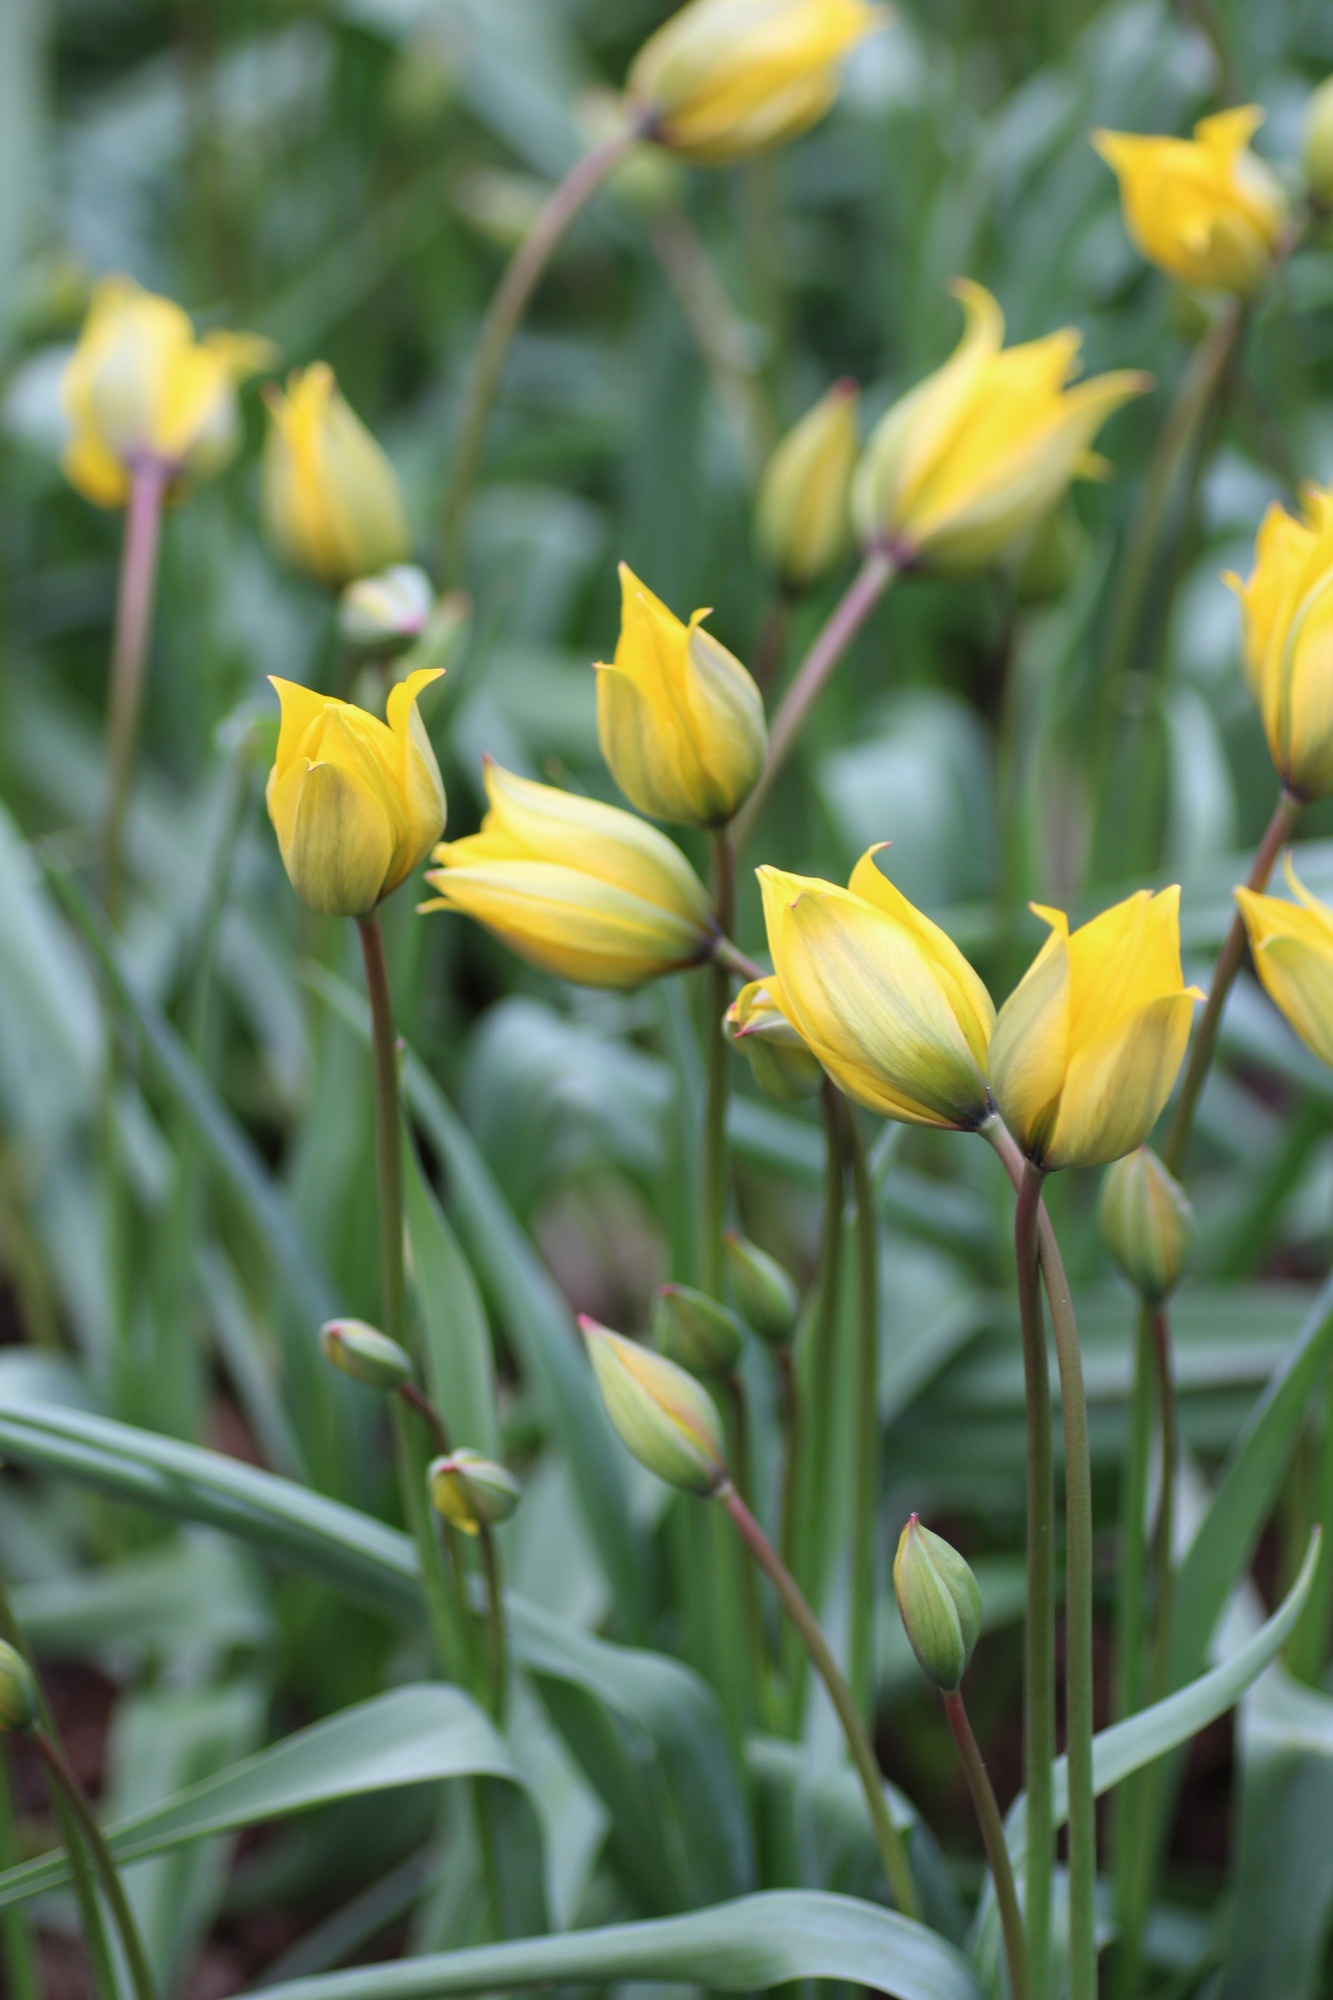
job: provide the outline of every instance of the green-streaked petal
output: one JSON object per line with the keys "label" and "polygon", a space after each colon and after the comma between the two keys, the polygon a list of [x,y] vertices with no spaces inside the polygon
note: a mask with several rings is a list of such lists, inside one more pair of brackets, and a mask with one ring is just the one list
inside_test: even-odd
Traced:
{"label": "green-streaked petal", "polygon": [[1070,976],[1067,927],[1062,916],[1032,966],[999,1012],[989,1050],[989,1083],[998,1108],[1013,1135],[1026,1152],[1038,1151],[1047,1137],[1067,1068]]}
{"label": "green-streaked petal", "polygon": [[331,763],[318,763],[303,772],[297,766],[283,776],[275,788],[275,827],[280,819],[290,830],[286,845],[279,843],[287,872],[298,895],[311,909],[331,915],[361,916],[377,903],[394,848],[394,831],[376,791],[355,772]]}
{"label": "green-streaked petal", "polygon": [[1196,994],[1186,992],[1161,997],[1116,1021],[1106,1032],[1077,1053],[1070,1062],[1053,1131],[1042,1163],[1050,1168],[1104,1165],[1130,1152],[1145,1141],[1170,1096],[1187,1048]]}

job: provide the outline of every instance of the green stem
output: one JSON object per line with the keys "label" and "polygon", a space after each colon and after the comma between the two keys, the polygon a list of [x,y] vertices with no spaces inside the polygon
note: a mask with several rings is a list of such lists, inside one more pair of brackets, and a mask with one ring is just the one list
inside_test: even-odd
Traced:
{"label": "green stem", "polygon": [[845,1160],[841,1124],[842,1101],[834,1087],[825,1079],[820,1094],[825,1150],[823,1219],[817,1309],[805,1385],[809,1415],[809,1449],[805,1461],[805,1479],[798,1498],[797,1545],[800,1557],[797,1573],[805,1590],[813,1590],[818,1552],[822,1545],[821,1525],[826,1511],[836,1384],[836,1361],[840,1316],[845,1204]]}
{"label": "green stem", "polygon": [[1154,1367],[1151,1307],[1141,1302],[1136,1319],[1135,1356],[1129,1434],[1122,1477],[1120,1585],[1117,1618],[1117,1675],[1116,1714],[1121,1719],[1137,1710],[1143,1702],[1143,1652],[1146,1545],[1145,1526],[1153,1434],[1153,1387]]}
{"label": "green stem", "polygon": [[992,1875],[1004,1942],[1009,1979],[1010,2000],[1032,2000],[1034,1990],[1025,1934],[1010,1857],[998,1804],[968,1718],[961,1689],[943,1695],[944,1705],[972,1797]]}
{"label": "green stem", "polygon": [[[706,1082],[703,1171],[703,1224],[700,1253],[701,1289],[712,1298],[721,1298],[724,1267],[723,1233],[726,1223],[728,1188],[727,1115],[730,1074],[730,1050],[723,1023],[731,992],[729,968],[717,954],[713,956],[706,967]],[[725,936],[732,929],[735,895],[735,863],[730,838],[725,828],[712,831],[715,912],[719,931]]]}
{"label": "green stem", "polygon": [[752,1556],[773,1585],[827,1691],[846,1738],[848,1749],[864,1790],[875,1836],[896,1904],[904,1915],[920,1920],[920,1905],[905,1845],[889,1811],[880,1772],[854,1700],[814,1614],[794,1578],[728,1480],[717,1494]]}
{"label": "green stem", "polygon": [[507,1645],[503,1589],[496,1538],[490,1526],[483,1521],[478,1527],[486,1589],[486,1608],[493,1715],[498,1725],[503,1726],[507,1691]]}
{"label": "green stem", "polygon": [[776,441],[772,413],[750,358],[753,342],[748,329],[738,317],[703,242],[690,219],[680,210],[667,210],[648,225],[653,249],[679,304],[739,445],[749,482],[756,482]]}
{"label": "green stem", "polygon": [[[739,1372],[734,1370],[723,1379],[727,1407],[728,1459],[737,1491],[748,1506],[753,1498],[753,1476],[751,1463],[749,1409],[743,1381]],[[743,1571],[744,1604],[748,1655],[747,1668],[754,1690],[761,1695],[764,1691],[766,1656],[758,1575],[752,1564],[745,1564]]]}
{"label": "green stem", "polygon": [[[30,1933],[28,1913],[22,1905],[15,1905],[0,1913],[0,1935],[3,1939],[3,1960],[10,2000],[41,2000],[41,1987],[34,1939]],[[22,1859],[8,1767],[0,1760],[0,1870],[6,1871],[19,1865]]]}
{"label": "green stem", "polygon": [[[1244,958],[1247,934],[1242,916],[1237,911],[1215,965],[1206,1005],[1200,1018],[1162,1152],[1163,1161],[1172,1173],[1179,1175],[1198,1102],[1215,1050],[1225,1001]],[[1293,830],[1301,801],[1284,786],[1256,855],[1246,886],[1257,893],[1266,888],[1279,854]]]}
{"label": "green stem", "polygon": [[430,1433],[437,1455],[448,1455],[452,1449],[449,1431],[440,1413],[415,1382],[409,1380],[400,1384],[396,1392],[403,1402],[415,1410]]}
{"label": "green stem", "polygon": [[795,1520],[802,1440],[801,1410],[799,1384],[790,1343],[777,1349],[776,1364],[778,1369],[780,1410],[784,1444],[781,1496],[781,1549],[785,1561],[791,1564],[794,1559]]}
{"label": "green stem", "polygon": [[383,1333],[404,1347],[406,1332],[401,1118],[399,1096],[398,1051],[382,936],[376,913],[357,920],[371,1011],[376,1093],[376,1121]]}
{"label": "green stem", "polygon": [[137,2000],[156,2000],[154,1984],[142,1940],[113,1857],[95,1817],[73,1773],[53,1741],[40,1726],[33,1730],[31,1741],[69,1807],[92,1856],[120,1937]]}
{"label": "green stem", "polygon": [[1174,1573],[1175,1493],[1178,1452],[1177,1403],[1173,1375],[1169,1321],[1164,1303],[1152,1310],[1151,1325],[1158,1403],[1160,1442],[1160,1489],[1158,1518],[1155,1527],[1155,1629],[1150,1700],[1159,1702],[1168,1693],[1169,1663],[1174,1605]]}
{"label": "green stem", "polygon": [[166,482],[164,467],[147,459],[133,470],[125,524],[113,643],[107,714],[107,784],[102,830],[102,873],[104,906],[112,927],[118,929],[123,895],[123,839],[140,722],[156,577],[161,518]]}
{"label": "green stem", "polygon": [[463,569],[463,533],[469,500],[475,483],[487,421],[510,344],[548,260],[581,209],[645,133],[641,118],[585,154],[550,194],[511,259],[490,304],[480,334],[458,433],[452,476],[445,507],[443,572],[447,585],[457,585]]}
{"label": "green stem", "polygon": [[875,1698],[874,1634],[876,1599],[875,1555],[879,1492],[879,1434],[878,1411],[879,1357],[879,1259],[878,1220],[872,1176],[862,1133],[853,1106],[846,1104],[844,1120],[856,1207],[858,1285],[858,1332],[853,1483],[849,1681],[861,1715],[869,1721],[873,1717]]}

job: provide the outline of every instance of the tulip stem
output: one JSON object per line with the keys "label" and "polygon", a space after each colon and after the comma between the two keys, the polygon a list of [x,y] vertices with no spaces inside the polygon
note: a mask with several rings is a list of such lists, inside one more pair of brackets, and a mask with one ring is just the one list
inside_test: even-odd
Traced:
{"label": "tulip stem", "polygon": [[[3,1962],[10,2000],[43,2000],[34,1939],[30,1931],[28,1914],[19,1906],[13,1906],[0,1915],[0,1935],[3,1939]],[[0,1761],[0,1870],[6,1871],[19,1865],[23,1859],[14,1812],[9,1769]]]}
{"label": "tulip stem", "polygon": [[879,1493],[878,1441],[879,1321],[879,1243],[874,1184],[863,1136],[852,1104],[844,1104],[844,1120],[856,1211],[858,1287],[858,1331],[852,1521],[849,1680],[862,1718],[873,1720],[875,1701],[874,1624],[876,1605],[875,1556]]}
{"label": "tulip stem", "polygon": [[486,1605],[492,1691],[492,1712],[498,1725],[503,1726],[506,1701],[507,1649],[503,1587],[496,1539],[490,1524],[480,1521],[478,1529],[486,1591]]}
{"label": "tulip stem", "polygon": [[943,1695],[945,1709],[971,1794],[992,1876],[1003,1936],[1009,1980],[1010,2000],[1032,2000],[1033,1984],[1026,1939],[1013,1871],[1002,1820],[991,1782],[970,1724],[961,1688]]}
{"label": "tulip stem", "polygon": [[[701,1244],[701,1288],[710,1298],[721,1299],[724,1266],[723,1233],[726,1222],[728,1187],[727,1107],[729,1088],[729,1047],[723,1021],[730,997],[730,972],[720,953],[713,953],[706,970],[706,1083],[703,1176],[703,1228]],[[719,932],[724,936],[732,927],[735,897],[735,856],[726,828],[712,830],[714,908]]]}
{"label": "tulip stem", "polygon": [[[1135,1357],[1128,1446],[1122,1478],[1121,1513],[1122,1553],[1118,1612],[1116,1713],[1121,1720],[1143,1704],[1143,1636],[1146,1568],[1146,1514],[1153,1436],[1153,1308],[1141,1301],[1136,1320]],[[1118,1802],[1117,1820],[1124,1820],[1123,1805]]]}
{"label": "tulip stem", "polygon": [[[1226,999],[1245,956],[1247,935],[1243,918],[1237,910],[1215,965],[1207,1001],[1198,1025],[1162,1152],[1162,1160],[1172,1173],[1179,1175],[1199,1098],[1214,1055]],[[1246,887],[1258,893],[1266,888],[1280,851],[1292,833],[1302,802],[1284,786],[1256,854]]]}
{"label": "tulip stem", "polygon": [[752,342],[748,329],[738,317],[699,234],[686,214],[678,210],[667,210],[648,224],[652,247],[693,336],[719,402],[733,430],[748,481],[756,482],[775,441],[772,415],[750,357]]}
{"label": "tulip stem", "polygon": [[31,1733],[31,1739],[57,1790],[71,1811],[94,1862],[121,1941],[136,2000],[156,2000],[154,1984],[144,1946],[112,1853],[75,1775],[51,1737],[39,1724]]}
{"label": "tulip stem", "polygon": [[844,1733],[852,1761],[861,1780],[885,1871],[897,1906],[904,1915],[920,1920],[920,1905],[905,1845],[889,1810],[878,1765],[851,1692],[811,1608],[791,1573],[728,1479],[716,1494],[731,1518],[753,1558],[774,1587],[826,1689]]}
{"label": "tulip stem", "polygon": [[769,734],[768,760],[752,793],[732,826],[737,849],[743,846],[810,713],[854,637],[902,567],[901,553],[883,545],[874,545],[866,555],[859,572],[812,643],[780,703]]}
{"label": "tulip stem", "polygon": [[1160,1492],[1155,1534],[1155,1627],[1150,1700],[1155,1702],[1167,1695],[1174,1594],[1175,1485],[1178,1453],[1178,1421],[1172,1362],[1170,1327],[1165,1304],[1158,1304],[1151,1312],[1151,1331],[1159,1409],[1160,1455]]}
{"label": "tulip stem", "polygon": [[383,1332],[400,1346],[405,1346],[406,1321],[403,1234],[402,1137],[400,1116],[397,1044],[382,934],[376,913],[357,919],[371,1011],[375,1073]]}
{"label": "tulip stem", "polygon": [[438,1455],[448,1455],[452,1449],[449,1432],[438,1410],[415,1382],[409,1380],[398,1384],[397,1395],[418,1414],[429,1432]]}
{"label": "tulip stem", "polygon": [[486,426],[510,344],[549,258],[582,208],[646,132],[646,118],[641,114],[622,129],[583,155],[550,193],[512,257],[493,296],[480,333],[457,435],[452,475],[445,502],[443,568],[447,588],[457,584],[463,572],[463,534],[469,501],[476,478]]}
{"label": "tulip stem", "polygon": [[166,472],[150,458],[136,465],[132,474],[122,547],[107,709],[107,781],[102,832],[103,903],[111,926],[118,929],[123,895],[123,843],[130,788],[138,738],[157,569]]}

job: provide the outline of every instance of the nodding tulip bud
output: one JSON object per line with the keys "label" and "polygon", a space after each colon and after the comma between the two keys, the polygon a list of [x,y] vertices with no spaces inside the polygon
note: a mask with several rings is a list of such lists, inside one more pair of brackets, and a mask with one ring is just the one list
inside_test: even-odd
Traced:
{"label": "nodding tulip bud", "polygon": [[413,1373],[411,1361],[402,1347],[372,1326],[356,1319],[339,1319],[327,1323],[321,1328],[320,1341],[326,1359],[343,1374],[364,1386],[391,1393],[410,1380]]}
{"label": "nodding tulip bud", "polygon": [[978,1584],[967,1562],[942,1538],[921,1526],[915,1513],[902,1531],[893,1566],[894,1587],[904,1626],[917,1659],[927,1677],[945,1694],[957,1691],[980,1633],[982,1609]]}
{"label": "nodding tulip bud", "polygon": [[1105,1176],[1098,1209],[1103,1238],[1122,1272],[1147,1304],[1158,1305],[1171,1294],[1188,1268],[1196,1229],[1193,1211],[1183,1188],[1152,1149],[1142,1146],[1112,1165]]}
{"label": "nodding tulip bud", "polygon": [[434,592],[426,572],[412,564],[397,564],[379,573],[358,578],[345,587],[338,604],[338,630],[343,642],[357,651],[383,657],[393,657],[418,641],[434,606]]}
{"label": "nodding tulip bud", "polygon": [[835,383],[794,426],[776,447],[763,474],[757,502],[756,535],[761,551],[789,584],[804,588],[833,569],[853,543],[850,504],[852,479],[859,451],[857,416],[859,389],[855,381],[845,378]]}
{"label": "nodding tulip bud", "polygon": [[468,1448],[461,1448],[433,1460],[428,1469],[428,1488],[433,1508],[445,1519],[465,1533],[473,1536],[510,1518],[522,1495],[518,1482],[505,1467]]}
{"label": "nodding tulip bud", "polygon": [[1246,926],[1255,969],[1267,994],[1311,1051],[1323,1062],[1333,1066],[1333,911],[1302,885],[1288,854],[1283,866],[1294,901],[1239,888],[1234,892]]}
{"label": "nodding tulip bud", "polygon": [[686,1369],[582,1315],[579,1323],[610,1420],[626,1446],[651,1472],[671,1485],[702,1496],[712,1496],[726,1484],[728,1477],[719,1415],[707,1391]]}
{"label": "nodding tulip bud", "polygon": [[1308,194],[1312,202],[1321,209],[1333,206],[1333,77],[1329,77],[1313,92],[1306,109],[1302,150],[1302,162]]}
{"label": "nodding tulip bud", "polygon": [[794,1335],[799,1311],[799,1294],[789,1274],[775,1259],[737,1231],[726,1230],[723,1237],[724,1256],[733,1300],[742,1319],[760,1339],[773,1346],[786,1345]]}
{"label": "nodding tulip bud", "polygon": [[665,1284],[658,1289],[652,1330],[662,1353],[695,1375],[729,1375],[740,1360],[744,1343],[744,1329],[735,1314],[700,1291],[681,1284]]}
{"label": "nodding tulip bud", "polygon": [[285,394],[272,387],[266,398],[271,419],[262,462],[262,505],[265,527],[278,552],[290,563],[333,590],[402,561],[409,552],[410,538],[402,493],[394,470],[378,443],[339,393],[332,369],[321,362],[289,376]]}
{"label": "nodding tulip bud", "polygon": [[1283,189],[1269,167],[1249,149],[1249,142],[1265,116],[1257,106],[1237,106],[1197,122],[1192,139],[1096,131],[1091,142],[1119,179],[1126,228],[1136,247],[1146,259],[1183,284],[1247,297],[1267,278],[1288,217]]}
{"label": "nodding tulip bud", "polygon": [[754,980],[743,988],[725,1014],[725,1033],[748,1060],[759,1089],[777,1102],[796,1102],[818,1091],[824,1072],[809,1047],[774,1002],[765,984]]}
{"label": "nodding tulip bud", "polygon": [[31,1670],[21,1654],[8,1643],[0,1641],[0,1733],[28,1733],[38,1724],[39,1706],[36,1684]]}

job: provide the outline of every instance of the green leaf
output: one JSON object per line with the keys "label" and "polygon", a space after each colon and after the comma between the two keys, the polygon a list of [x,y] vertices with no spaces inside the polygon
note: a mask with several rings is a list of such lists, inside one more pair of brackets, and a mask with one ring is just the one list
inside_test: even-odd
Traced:
{"label": "green leaf", "polygon": [[424,1333],[426,1383],[454,1441],[496,1459],[500,1452],[491,1336],[475,1279],[449,1224],[423,1174],[412,1135],[404,1135],[406,1220],[412,1280]]}

